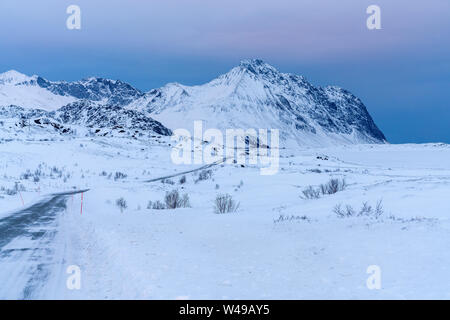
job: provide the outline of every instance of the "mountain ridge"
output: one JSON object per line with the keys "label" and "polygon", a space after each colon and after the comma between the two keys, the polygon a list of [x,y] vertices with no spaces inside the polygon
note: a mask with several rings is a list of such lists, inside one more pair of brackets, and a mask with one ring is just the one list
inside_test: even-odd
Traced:
{"label": "mountain ridge", "polygon": [[[177,83],[169,83],[162,87],[143,92],[122,81],[92,77],[73,82],[59,81],[50,81],[35,75],[30,77],[13,70],[0,74],[0,106],[15,105],[33,109],[42,109],[52,112],[70,105],[71,113],[81,112],[86,106],[86,101],[90,101],[89,110],[97,108],[101,113],[111,109],[117,112],[119,107],[124,109],[120,116],[126,115],[128,111],[146,114],[149,119],[155,119],[171,130],[179,128],[190,129],[195,120],[203,120],[206,127],[222,129],[231,128],[254,128],[279,129],[283,140],[293,140],[302,145],[327,145],[335,143],[387,143],[384,134],[377,127],[362,101],[347,90],[336,86],[316,87],[307,81],[303,76],[280,72],[274,67],[259,59],[245,59],[229,71],[202,85],[188,86]],[[129,113],[133,118],[138,115]],[[115,122],[110,117],[108,122]]]}
{"label": "mountain ridge", "polygon": [[188,86],[173,83],[150,91],[126,107],[145,111],[172,129],[197,120],[204,120],[206,127],[223,129],[230,128],[253,128],[280,129],[284,140],[295,140],[302,145],[329,144],[334,142],[351,143],[386,143],[386,138],[376,125],[361,100],[346,90],[336,86],[316,87],[311,84],[302,76],[280,72],[272,66],[259,59],[246,59],[226,73],[202,85]]}

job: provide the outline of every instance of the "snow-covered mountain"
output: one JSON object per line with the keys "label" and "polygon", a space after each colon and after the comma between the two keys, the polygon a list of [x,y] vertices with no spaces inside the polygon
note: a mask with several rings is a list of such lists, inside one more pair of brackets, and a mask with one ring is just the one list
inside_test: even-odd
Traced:
{"label": "snow-covered mountain", "polygon": [[50,91],[55,94],[63,96],[70,96],[75,98],[101,102],[105,104],[125,105],[144,95],[141,91],[122,81],[93,77],[74,82],[52,82],[37,76],[36,83],[37,85]]}
{"label": "snow-covered mountain", "polygon": [[93,77],[74,82],[58,81],[56,82],[47,80],[37,75],[29,76],[25,75],[13,70],[0,74],[0,106],[15,105],[30,108],[52,111],[68,104],[82,99],[115,105],[125,105],[142,96],[142,92],[128,84],[119,80],[113,80]]}
{"label": "snow-covered mountain", "polygon": [[160,123],[152,119],[148,114],[122,107],[144,95],[141,91],[122,81],[99,78],[89,78],[74,82],[59,81],[53,82],[36,75],[28,76],[13,70],[0,74],[0,118],[16,119],[15,127],[24,127],[31,126],[45,128],[64,134],[74,132],[73,127],[85,127],[89,132],[104,135],[113,135],[118,134],[132,136],[148,134],[171,135],[171,131]]}
{"label": "snow-covered mountain", "polygon": [[170,129],[185,128],[192,131],[194,121],[203,119],[205,128],[279,129],[281,137],[284,141],[294,141],[301,145],[322,146],[338,143],[381,143],[386,142],[384,135],[377,127],[361,100],[346,90],[335,86],[315,87],[302,76],[280,72],[260,59],[243,61],[229,72],[203,85],[195,86],[186,86],[176,83],[170,83],[163,87],[144,93],[123,81],[98,78],[89,78],[74,82],[50,81],[38,76],[27,76],[16,71],[10,71],[0,74],[0,106],[6,114],[5,108],[11,105],[34,110],[40,109],[50,112],[46,115],[64,124],[73,124],[100,128],[121,126],[125,129],[149,130],[161,134],[169,134]]}
{"label": "snow-covered mountain", "polygon": [[5,106],[14,105],[26,108],[33,108],[47,110],[55,110],[69,103],[76,101],[75,97],[67,95],[62,95],[56,94],[38,85],[37,82],[38,76],[27,76],[16,71],[13,70],[0,74],[0,106]]}
{"label": "snow-covered mountain", "polygon": [[[7,119],[14,123],[10,125],[10,129],[21,128],[45,129],[49,132],[56,132],[60,134],[72,134],[82,129],[80,133],[84,133],[90,135],[135,137],[140,136],[159,135],[168,136],[172,135],[172,131],[164,126],[159,122],[153,119],[146,114],[138,111],[124,109],[123,107],[116,105],[106,105],[86,100],[81,100],[66,105],[55,111],[47,111],[39,109],[28,109],[18,106],[0,106],[0,119]],[[0,121],[0,128],[5,126],[2,120]]]}
{"label": "snow-covered mountain", "polygon": [[141,112],[133,110],[129,110],[117,105],[106,105],[84,100],[72,103],[50,113],[49,116],[58,120],[62,123],[84,126],[98,130],[107,128],[116,129],[120,132],[125,132],[131,129],[135,134],[141,131],[148,132],[153,132],[162,135],[168,136],[172,134],[170,130],[157,121],[145,114]]}
{"label": "snow-covered mountain", "polygon": [[338,87],[315,88],[304,77],[280,72],[268,64],[260,60],[245,60],[237,67],[206,84],[198,86],[186,86],[174,83],[150,91],[130,104],[127,108],[146,111],[153,117],[172,129],[181,128],[191,129],[194,120],[204,120],[204,127],[224,129],[229,128],[247,128],[279,129],[282,138],[296,141],[303,145],[325,145],[337,142],[352,143],[381,143],[386,141],[384,135],[377,127],[361,101],[349,92]]}

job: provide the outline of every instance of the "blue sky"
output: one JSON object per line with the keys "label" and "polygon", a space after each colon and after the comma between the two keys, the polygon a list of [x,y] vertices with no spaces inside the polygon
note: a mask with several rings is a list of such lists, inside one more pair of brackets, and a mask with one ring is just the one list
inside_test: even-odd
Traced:
{"label": "blue sky", "polygon": [[[42,0],[38,1],[1,0],[0,8],[0,72],[12,69],[28,74],[38,74],[51,80],[74,80],[93,75],[126,81],[145,91],[174,81],[190,85],[203,83],[230,69],[245,58],[262,58],[282,71],[304,75],[315,85],[340,85],[361,98],[390,142],[450,142],[450,0],[413,1],[317,0],[238,1],[184,0],[121,0]],[[381,7],[381,30],[367,30],[366,25],[366,7],[375,3]],[[81,30],[67,30],[66,25],[66,9],[71,3],[81,7]]]}

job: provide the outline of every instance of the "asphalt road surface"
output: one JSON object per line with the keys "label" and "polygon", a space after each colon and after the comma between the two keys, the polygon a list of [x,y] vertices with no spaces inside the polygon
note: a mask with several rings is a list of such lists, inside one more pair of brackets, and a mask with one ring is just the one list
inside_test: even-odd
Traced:
{"label": "asphalt road surface", "polygon": [[0,219],[0,299],[31,299],[40,297],[39,291],[46,283],[49,277],[51,268],[55,262],[54,255],[54,248],[52,244],[58,229],[58,217],[66,212],[66,200],[76,193],[86,192],[88,190],[80,190],[70,192],[51,194],[40,201]]}

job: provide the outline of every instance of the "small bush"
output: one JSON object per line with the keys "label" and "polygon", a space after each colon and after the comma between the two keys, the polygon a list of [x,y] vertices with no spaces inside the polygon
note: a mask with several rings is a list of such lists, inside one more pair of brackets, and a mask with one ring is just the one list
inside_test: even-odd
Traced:
{"label": "small bush", "polygon": [[186,183],[186,176],[184,175],[180,178],[179,183],[182,184]]}
{"label": "small bush", "polygon": [[355,216],[356,216],[356,213],[354,209],[350,205],[346,205],[345,209],[346,213],[346,214],[348,217]]}
{"label": "small bush", "polygon": [[178,190],[172,190],[171,192],[167,192],[164,199],[165,203],[167,209],[171,209],[182,208],[190,207],[189,198],[190,197],[186,194],[185,193],[182,197],[179,193]]}
{"label": "small bush", "polygon": [[187,194],[183,194],[182,198],[181,199],[181,207],[186,208],[191,207],[190,204],[190,200],[188,195]]}
{"label": "small bush", "polygon": [[306,199],[316,199],[320,198],[321,195],[327,195],[334,194],[345,189],[347,185],[345,179],[340,180],[338,179],[330,179],[327,183],[323,184],[322,184],[317,188],[310,186],[306,189],[302,191],[303,194]]}
{"label": "small bush", "polygon": [[319,189],[315,189],[311,186],[310,185],[307,189],[303,190],[303,195],[308,199],[316,199],[320,197],[320,191]]}
{"label": "small bush", "polygon": [[6,189],[6,194],[10,196],[12,196],[17,194],[17,190],[13,189]]}
{"label": "small bush", "polygon": [[127,177],[127,174],[120,172],[115,172],[114,179],[116,181],[120,179],[123,179]]}
{"label": "small bush", "polygon": [[281,213],[277,219],[274,219],[274,223],[277,223],[289,221],[305,221],[310,222],[310,219],[306,216],[301,216],[295,215],[287,216],[282,214]]}
{"label": "small bush", "polygon": [[346,205],[344,209],[341,204],[336,205],[332,211],[337,215],[338,218],[359,217],[363,216],[378,219],[383,213],[382,200],[378,200],[375,210],[367,201],[363,203],[359,211],[356,211],[352,206]]}
{"label": "small bush", "polygon": [[342,218],[355,216],[355,212],[353,208],[349,205],[346,205],[343,209],[341,204],[334,206],[333,212],[338,216],[336,217]]}
{"label": "small bush", "polygon": [[163,179],[162,178],[161,183],[173,185],[175,184],[175,182],[169,179]]}
{"label": "small bush", "polygon": [[122,213],[128,206],[127,205],[127,204],[126,200],[122,197],[116,200],[116,204],[119,208]]}
{"label": "small bush", "polygon": [[323,195],[328,194],[334,194],[345,189],[347,185],[345,179],[340,180],[338,179],[330,179],[328,183],[320,185],[320,188]]}
{"label": "small bush", "polygon": [[32,175],[31,171],[29,170],[26,171],[26,172],[21,175],[21,179],[23,179],[28,180]]}
{"label": "small bush", "polygon": [[7,189],[5,190],[6,194],[11,196],[15,195],[20,191],[25,191],[25,187],[21,184],[19,182],[15,182],[14,187],[10,189]]}
{"label": "small bush", "polygon": [[166,193],[165,199],[165,203],[168,209],[174,209],[178,207],[181,201],[179,193],[175,190],[176,191],[173,191]]}
{"label": "small bush", "polygon": [[373,213],[373,209],[372,208],[368,203],[369,202],[364,202],[361,209],[360,208],[359,215],[364,215],[368,216],[372,214]]}
{"label": "small bush", "polygon": [[218,194],[215,200],[215,204],[214,209],[215,213],[220,214],[235,212],[236,212],[239,207],[240,204],[235,202],[232,198],[232,196],[228,194]]}
{"label": "small bush", "polygon": [[36,177],[40,177],[42,176],[42,172],[41,167],[43,166],[39,165],[39,168],[35,170],[34,175]]}
{"label": "small bush", "polygon": [[202,170],[199,174],[198,179],[195,181],[197,182],[210,179],[212,176],[212,170],[210,169],[206,170]]}
{"label": "small bush", "polygon": [[157,210],[162,210],[166,209],[166,206],[160,201],[158,200],[154,203],[153,204],[152,209]]}
{"label": "small bush", "polygon": [[382,199],[378,200],[376,206],[374,214],[375,218],[379,218],[384,212],[382,204],[382,200],[380,200]]}

